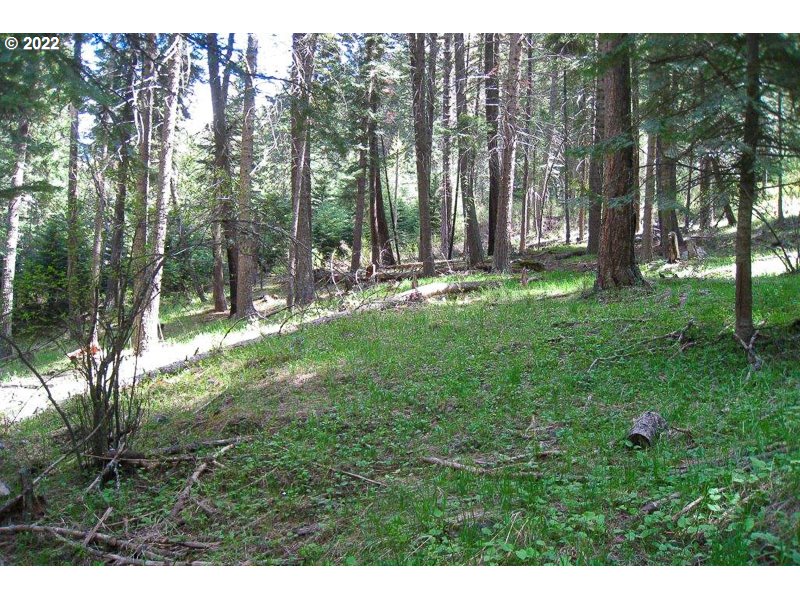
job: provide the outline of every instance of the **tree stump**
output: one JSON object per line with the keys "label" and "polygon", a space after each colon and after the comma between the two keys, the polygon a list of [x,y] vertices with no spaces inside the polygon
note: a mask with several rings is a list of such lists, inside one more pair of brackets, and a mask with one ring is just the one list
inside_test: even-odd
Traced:
{"label": "tree stump", "polygon": [[643,448],[647,448],[656,442],[661,432],[667,428],[667,422],[659,413],[651,411],[647,411],[635,419],[634,423],[626,438],[634,445]]}

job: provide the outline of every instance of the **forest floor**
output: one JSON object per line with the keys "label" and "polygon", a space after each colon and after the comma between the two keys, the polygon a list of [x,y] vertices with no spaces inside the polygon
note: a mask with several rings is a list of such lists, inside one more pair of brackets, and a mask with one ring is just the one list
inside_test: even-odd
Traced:
{"label": "forest floor", "polygon": [[[650,288],[591,294],[593,275],[577,257],[556,265],[525,287],[513,275],[491,290],[394,309],[366,312],[221,352],[140,385],[149,409],[134,447],[145,455],[164,445],[241,437],[216,463],[209,460],[220,448],[200,450],[195,461],[153,462],[148,469],[123,470],[99,492],[82,493],[92,478],[67,465],[44,479],[37,490],[48,503],[38,523],[89,531],[102,520],[98,531],[131,542],[137,548],[177,558],[231,564],[799,564],[800,555],[800,277],[769,274],[775,265],[764,256],[756,260],[754,287],[755,321],[763,324],[755,348],[764,365],[755,372],[732,335],[734,290],[728,254],[671,267],[655,261],[647,270]],[[65,451],[56,415],[51,410],[0,429],[0,479],[13,484],[19,463],[41,469]],[[49,536],[26,533],[0,537],[0,561],[10,564],[92,564],[100,560],[88,549],[103,547],[96,539],[77,549]],[[647,409],[661,412],[671,427],[650,450],[633,449],[624,440],[633,419]],[[206,463],[179,515],[171,514],[188,478]]]}

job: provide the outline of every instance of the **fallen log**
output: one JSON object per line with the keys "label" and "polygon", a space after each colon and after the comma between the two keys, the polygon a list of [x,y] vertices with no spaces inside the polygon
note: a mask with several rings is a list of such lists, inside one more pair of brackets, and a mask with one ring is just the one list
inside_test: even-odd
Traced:
{"label": "fallen log", "polygon": [[382,302],[385,304],[392,305],[402,304],[411,301],[417,301],[437,296],[463,293],[485,289],[499,285],[498,281],[467,281],[465,282],[436,282],[428,284],[395,295]]}
{"label": "fallen log", "polygon": [[587,248],[581,248],[563,253],[555,254],[555,258],[558,260],[562,260],[579,256],[587,255]]}
{"label": "fallen log", "polygon": [[542,272],[546,270],[546,266],[542,262],[528,258],[521,258],[511,262],[511,266],[512,270],[518,270],[527,269],[534,272]]}
{"label": "fallen log", "polygon": [[637,418],[628,433],[627,438],[634,446],[638,446],[642,448],[647,448],[651,446],[655,443],[660,435],[667,427],[667,422],[659,413],[652,411],[647,411]]}

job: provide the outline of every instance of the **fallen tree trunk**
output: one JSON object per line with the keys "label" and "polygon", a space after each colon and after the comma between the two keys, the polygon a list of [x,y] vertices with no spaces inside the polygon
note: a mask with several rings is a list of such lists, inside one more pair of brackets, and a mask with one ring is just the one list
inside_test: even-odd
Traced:
{"label": "fallen tree trunk", "polygon": [[626,438],[634,445],[645,449],[653,445],[661,434],[667,427],[667,422],[659,413],[652,411],[647,411],[638,417],[635,421]]}
{"label": "fallen tree trunk", "polygon": [[477,291],[499,285],[498,281],[469,281],[465,282],[436,282],[424,285],[395,295],[382,302],[391,306],[408,302],[420,301],[431,297]]}

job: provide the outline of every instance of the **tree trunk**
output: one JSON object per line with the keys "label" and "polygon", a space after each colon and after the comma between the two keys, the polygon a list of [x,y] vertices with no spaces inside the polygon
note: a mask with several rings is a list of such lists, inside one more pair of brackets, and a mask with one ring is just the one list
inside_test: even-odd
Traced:
{"label": "tree trunk", "polygon": [[519,253],[525,253],[527,246],[527,239],[530,217],[531,189],[532,173],[535,168],[535,158],[531,161],[531,151],[533,144],[531,133],[533,86],[533,41],[531,34],[527,34],[525,40],[527,46],[526,81],[526,95],[524,117],[524,139],[523,194],[521,206]]}
{"label": "tree trunk", "polygon": [[170,194],[170,182],[173,165],[174,135],[176,126],[179,88],[184,49],[183,38],[180,34],[171,34],[168,45],[167,82],[164,92],[164,114],[161,129],[161,144],[159,160],[158,187],[153,225],[151,234],[152,246],[147,269],[148,279],[145,300],[142,310],[141,328],[135,346],[136,355],[141,355],[151,349],[159,340],[158,332],[161,292],[167,225],[167,210]]}
{"label": "tree trunk", "polygon": [[240,226],[237,233],[240,241],[238,254],[236,283],[237,287],[235,312],[238,318],[248,318],[255,314],[253,303],[253,266],[257,243],[251,208],[251,173],[253,169],[253,145],[255,114],[255,91],[253,82],[257,69],[258,39],[252,34],[248,34],[248,41],[244,73],[243,124],[241,146],[240,178],[238,211]]}
{"label": "tree trunk", "polygon": [[363,118],[360,129],[358,172],[356,183],[356,202],[354,219],[353,244],[350,272],[355,273],[360,269],[362,248],[363,226],[367,169],[367,154],[365,134],[366,132],[366,120]]}
{"label": "tree trunk", "polygon": [[[98,327],[100,303],[100,279],[102,263],[103,235],[105,216],[105,209],[107,202],[107,189],[104,171],[94,171],[93,176],[96,194],[96,202],[93,229],[93,236],[90,277],[90,289],[89,306],[91,310],[88,339],[89,343],[98,344]],[[108,153],[108,145],[102,147],[101,166],[105,169]]]}
{"label": "tree trunk", "polygon": [[508,272],[510,268],[510,230],[513,195],[517,136],[517,116],[519,96],[519,73],[522,35],[513,33],[509,35],[509,61],[507,77],[505,81],[503,97],[501,182],[497,213],[495,237],[495,251],[493,257],[493,270],[497,272]]}
{"label": "tree trunk", "polygon": [[[122,78],[124,89],[124,103],[120,112],[122,122],[119,126],[119,160],[117,174],[117,192],[115,201],[110,244],[110,254],[107,285],[106,290],[106,300],[109,306],[117,306],[125,300],[121,297],[123,287],[121,266],[124,240],[125,216],[130,168],[130,145],[134,123],[134,115],[135,101],[133,85],[134,70],[133,59],[128,60],[123,57]],[[126,35],[128,45],[133,46],[132,40],[136,36]]]}
{"label": "tree trunk", "polygon": [[[215,200],[213,209],[215,214],[212,225],[212,239],[214,260],[212,289],[215,311],[223,312],[228,310],[224,287],[223,246],[227,260],[230,280],[231,315],[235,313],[237,305],[237,269],[238,249],[236,243],[235,215],[232,199],[232,189],[229,139],[225,115],[227,92],[227,76],[224,83],[220,76],[219,63],[219,47],[216,33],[207,33],[209,82],[212,104],[212,126],[214,142],[214,178]],[[232,48],[230,37],[227,59],[230,60]]]}
{"label": "tree trunk", "polygon": [[736,218],[730,205],[726,183],[722,175],[719,159],[715,157],[712,161],[714,173],[715,185],[715,194],[721,197],[721,205],[724,217],[726,218],[728,226],[735,226],[737,223]]}
{"label": "tree trunk", "polygon": [[137,122],[139,126],[139,170],[137,176],[137,200],[133,213],[135,226],[131,250],[131,265],[134,276],[133,293],[135,314],[132,341],[134,349],[140,348],[139,340],[143,330],[142,320],[144,307],[149,301],[148,263],[147,251],[148,235],[148,219],[150,188],[150,177],[152,122],[155,82],[155,73],[154,58],[156,51],[156,34],[140,34],[138,42],[142,63],[142,79],[137,101]]}
{"label": "tree trunk", "polygon": [[565,240],[566,244],[570,244],[571,240],[570,217],[569,194],[569,156],[568,158],[569,132],[568,127],[569,119],[568,108],[567,85],[567,73],[565,68],[562,73],[563,75],[563,95],[562,99],[563,121],[563,161],[564,183],[564,206],[565,228]]}
{"label": "tree trunk", "polygon": [[642,260],[647,263],[653,259],[653,205],[655,194],[655,160],[656,136],[648,132],[647,156],[647,160],[645,168],[645,194],[643,214],[642,233]]}
{"label": "tree trunk", "polygon": [[443,62],[442,116],[442,187],[440,235],[441,239],[441,252],[445,258],[448,254],[451,227],[450,216],[452,209],[452,185],[450,171],[450,161],[451,147],[450,130],[452,126],[450,101],[451,95],[452,47],[452,34],[445,34],[444,39]]}
{"label": "tree trunk", "polygon": [[379,109],[379,92],[380,82],[378,78],[378,71],[373,64],[379,62],[381,49],[378,43],[380,34],[372,34],[367,37],[366,46],[367,61],[370,66],[370,79],[368,89],[368,114],[367,129],[368,151],[368,189],[370,201],[370,225],[371,263],[377,266],[391,265],[395,264],[383,200],[380,170],[380,160],[378,148],[377,127],[377,117]]}
{"label": "tree trunk", "polygon": [[[69,327],[74,338],[79,338],[81,333],[81,315],[82,311],[79,276],[78,271],[79,221],[78,186],[78,151],[79,137],[80,99],[75,97],[69,106],[70,124],[67,198],[67,285],[68,317]],[[83,37],[79,32],[74,35],[73,59],[72,66],[77,77],[81,77],[82,60],[81,56]]]}
{"label": "tree trunk", "polygon": [[657,194],[658,202],[662,253],[666,256],[669,245],[669,233],[674,232],[678,238],[679,244],[683,245],[683,237],[679,226],[676,212],[677,198],[677,159],[675,158],[673,146],[665,141],[663,135],[658,135],[656,142],[656,150]]}
{"label": "tree trunk", "polygon": [[632,119],[634,150],[633,154],[634,160],[634,175],[633,206],[635,217],[635,225],[634,234],[639,230],[641,197],[640,194],[640,156],[639,133],[640,124],[639,95],[639,80],[635,60],[636,59],[632,59],[631,71],[632,105]]}
{"label": "tree trunk", "polygon": [[783,191],[783,118],[782,93],[780,90],[778,93],[777,111],[778,139],[778,160],[777,158],[778,177],[777,219],[777,225],[783,225],[785,218],[784,214]]}
{"label": "tree trunk", "polygon": [[593,130],[593,150],[590,161],[589,188],[590,203],[589,207],[587,253],[596,255],[599,251],[602,214],[603,176],[603,169],[604,153],[600,152],[599,145],[604,139],[603,131],[604,127],[604,113],[603,109],[604,103],[604,85],[602,77],[598,76],[595,82],[594,119]]}
{"label": "tree trunk", "polygon": [[687,235],[689,235],[691,202],[691,193],[693,181],[692,179],[693,173],[694,149],[690,148],[688,167],[688,176],[686,198],[686,207],[684,218],[684,228]]}
{"label": "tree trunk", "polygon": [[604,165],[604,181],[605,217],[602,223],[596,289],[608,289],[643,284],[643,279],[636,263],[634,251],[635,219],[632,203],[632,194],[634,181],[633,164],[633,132],[631,120],[631,90],[629,50],[625,43],[627,34],[602,34],[600,40],[600,51],[612,62],[604,78],[605,105],[604,130],[606,138],[619,140],[616,150],[607,154]]}
{"label": "tree trunk", "polygon": [[456,105],[457,117],[458,169],[460,175],[467,264],[472,268],[482,262],[484,258],[475,204],[471,173],[475,158],[475,149],[473,141],[470,137],[470,118],[468,113],[466,89],[467,81],[465,56],[466,52],[464,37],[462,33],[456,33],[454,42],[455,48]]}
{"label": "tree trunk", "polygon": [[310,133],[309,120],[316,40],[316,34],[297,34],[293,35],[292,95],[291,114],[292,160],[292,204],[293,208],[292,239],[290,243],[290,279],[287,303],[289,307],[309,305],[314,299],[313,262],[311,228],[311,198]]}
{"label": "tree trunk", "polygon": [[549,119],[545,126],[545,137],[547,140],[547,159],[544,176],[542,180],[541,191],[539,195],[540,203],[540,208],[537,221],[537,233],[538,241],[540,244],[543,234],[543,224],[545,205],[550,199],[550,188],[551,176],[555,167],[558,154],[558,148],[555,123],[557,111],[558,87],[558,72],[554,65],[550,74],[549,109]]}
{"label": "tree trunk", "polygon": [[432,252],[430,206],[431,138],[429,134],[428,115],[429,100],[427,91],[426,72],[425,35],[409,33],[408,37],[410,52],[412,75],[412,108],[414,119],[418,199],[419,217],[420,221],[419,258],[423,265],[423,274],[430,277],[434,275],[434,265]]}
{"label": "tree trunk", "polygon": [[[578,164],[577,173],[579,185],[579,195],[581,199],[578,209],[578,233],[577,242],[583,242],[585,238],[585,202],[588,186],[588,159],[584,157]],[[580,89],[577,102],[577,112],[576,116],[580,116],[579,128],[577,132],[577,144],[581,147],[586,147],[591,145],[591,132],[590,119],[587,118],[586,101],[588,94],[587,86],[583,84]]]}
{"label": "tree trunk", "polygon": [[711,207],[710,188],[712,169],[710,158],[707,154],[700,159],[699,170],[699,175],[700,195],[699,200],[700,204],[699,211],[699,225],[700,229],[707,229],[711,223]]}
{"label": "tree trunk", "polygon": [[485,110],[487,129],[487,140],[489,175],[488,256],[494,255],[497,228],[496,223],[500,195],[501,161],[499,143],[498,118],[500,101],[499,96],[499,34],[484,33],[484,53],[485,101]]}
{"label": "tree trunk", "polygon": [[752,297],[751,260],[752,209],[756,194],[756,175],[755,171],[756,153],[760,135],[759,114],[760,95],[759,82],[760,63],[759,54],[760,34],[746,34],[747,51],[746,68],[747,99],[744,117],[743,147],[740,162],[738,222],[736,240],[735,317],[736,336],[747,345],[751,340],[754,330],[752,315],[753,302]]}
{"label": "tree trunk", "polygon": [[18,122],[17,132],[13,147],[15,164],[11,180],[11,188],[16,190],[9,200],[6,218],[6,234],[2,275],[0,279],[0,337],[0,358],[5,358],[13,354],[13,349],[4,338],[12,339],[13,335],[13,312],[14,286],[17,250],[19,238],[19,220],[21,205],[25,195],[19,188],[23,187],[27,158],[27,154],[29,139],[29,122],[26,116],[21,116]]}

